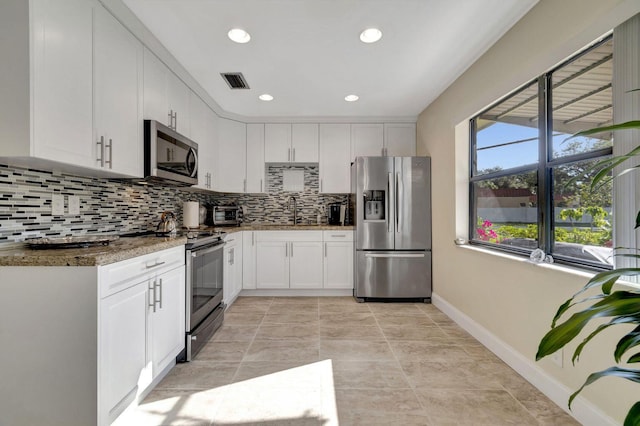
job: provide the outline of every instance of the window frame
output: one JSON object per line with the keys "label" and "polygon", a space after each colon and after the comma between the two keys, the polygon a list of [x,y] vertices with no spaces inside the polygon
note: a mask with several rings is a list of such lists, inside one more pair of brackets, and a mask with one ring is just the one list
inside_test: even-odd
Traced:
{"label": "window frame", "polygon": [[[469,121],[469,216],[469,232],[468,239],[469,243],[508,253],[528,256],[534,251],[521,247],[503,245],[475,239],[477,205],[474,184],[478,182],[535,171],[537,175],[537,222],[538,234],[537,247],[548,254],[553,254],[554,262],[593,270],[611,270],[613,266],[560,255],[553,253],[555,229],[553,198],[553,169],[560,166],[596,159],[604,159],[613,154],[613,146],[575,154],[553,158],[553,96],[552,77],[555,72],[594,49],[613,39],[612,35],[608,34],[541,75],[529,81],[477,113]],[[538,162],[479,175],[477,173],[477,120],[492,109],[535,84],[538,86]]]}

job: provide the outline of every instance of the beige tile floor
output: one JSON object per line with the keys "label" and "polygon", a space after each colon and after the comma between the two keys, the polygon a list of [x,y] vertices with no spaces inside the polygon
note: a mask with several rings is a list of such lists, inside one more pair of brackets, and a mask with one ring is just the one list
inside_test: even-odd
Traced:
{"label": "beige tile floor", "polygon": [[136,410],[126,415],[119,424],[152,425],[431,425],[576,425],[575,421],[431,304],[405,304],[357,303],[350,297],[291,298],[241,297],[228,309],[224,325],[192,362],[177,365]]}

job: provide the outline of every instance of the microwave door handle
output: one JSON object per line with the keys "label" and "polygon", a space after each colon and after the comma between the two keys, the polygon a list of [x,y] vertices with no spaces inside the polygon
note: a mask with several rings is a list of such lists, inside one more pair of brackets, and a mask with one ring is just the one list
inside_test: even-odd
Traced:
{"label": "microwave door handle", "polygon": [[[195,177],[197,176],[198,166],[198,157],[196,151],[192,148],[190,148],[187,157],[185,161],[185,167],[188,172],[190,177]],[[194,166],[192,170],[190,170],[189,165],[189,156],[193,156],[194,160]]]}

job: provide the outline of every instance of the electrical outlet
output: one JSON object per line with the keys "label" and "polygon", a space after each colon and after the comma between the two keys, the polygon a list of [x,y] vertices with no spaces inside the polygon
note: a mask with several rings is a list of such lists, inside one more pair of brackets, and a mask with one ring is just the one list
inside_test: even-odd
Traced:
{"label": "electrical outlet", "polygon": [[52,204],[51,202],[52,210],[52,215],[57,216],[65,215],[64,214],[64,199],[65,199],[64,195],[58,194],[53,194],[52,197]]}
{"label": "electrical outlet", "polygon": [[564,350],[562,348],[551,355],[551,358],[553,362],[557,365],[562,368],[563,366],[563,358],[564,358],[563,354]]}
{"label": "electrical outlet", "polygon": [[72,215],[76,215],[80,214],[80,201],[78,196],[69,196],[68,199],[68,213]]}

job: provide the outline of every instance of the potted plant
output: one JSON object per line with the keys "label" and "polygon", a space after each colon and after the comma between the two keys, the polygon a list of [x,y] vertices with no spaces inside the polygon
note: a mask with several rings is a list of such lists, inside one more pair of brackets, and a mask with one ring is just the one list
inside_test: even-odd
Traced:
{"label": "potted plant", "polygon": [[[579,291],[559,307],[551,323],[551,328],[542,339],[539,344],[536,361],[556,352],[575,339],[592,320],[607,318],[607,322],[601,323],[580,342],[573,354],[571,361],[575,364],[587,344],[601,332],[613,326],[623,324],[636,326],[623,335],[613,349],[613,357],[616,364],[604,370],[591,373],[581,387],[571,395],[568,401],[569,409],[575,397],[586,387],[603,377],[611,376],[623,378],[640,384],[640,368],[631,368],[626,365],[640,363],[640,290],[615,285],[621,277],[640,276],[640,267],[615,269],[598,273]],[[595,166],[600,169],[590,184],[592,189],[609,180],[632,171],[639,170],[640,166],[631,167],[611,177],[612,170],[629,159],[640,156],[640,146],[621,156],[615,156],[600,162]],[[630,129],[640,129],[640,121],[630,121],[621,124],[596,128],[577,133],[571,137],[590,135],[605,132]],[[624,421],[624,426],[640,426],[640,401],[636,401],[629,410]],[[622,248],[615,248],[614,256],[640,259],[640,251]],[[640,228],[640,212],[638,212],[634,229]],[[568,312],[573,308],[573,314]]]}

